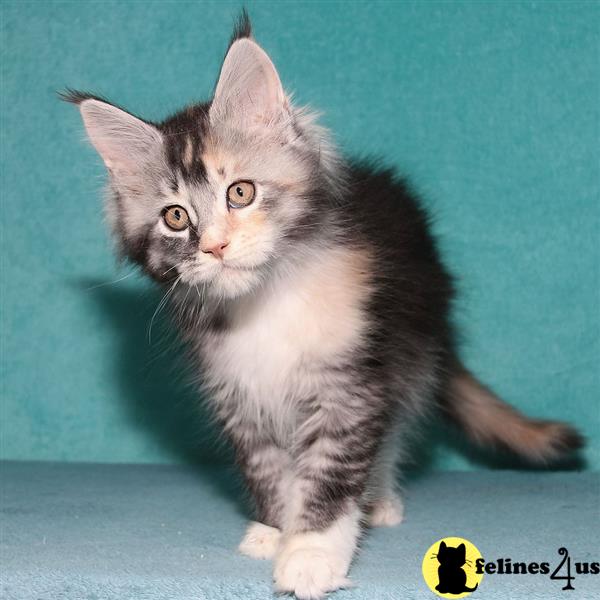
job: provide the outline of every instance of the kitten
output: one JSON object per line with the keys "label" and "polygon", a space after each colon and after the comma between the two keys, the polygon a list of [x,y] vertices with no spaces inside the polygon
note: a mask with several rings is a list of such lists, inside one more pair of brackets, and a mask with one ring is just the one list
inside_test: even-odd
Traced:
{"label": "kitten", "polygon": [[544,463],[562,458],[582,444],[579,434],[565,423],[530,420],[498,399],[462,366],[457,356],[450,318],[453,286],[430,232],[427,216],[411,189],[389,169],[344,161],[311,113],[292,104],[269,57],[253,39],[245,14],[235,31],[211,101],[190,106],[159,124],[145,121],[94,95],[70,91],[64,97],[79,107],[88,135],[109,170],[107,214],[121,252],[165,288],[173,315],[197,365],[214,414],[230,440],[256,506],[256,516],[239,548],[245,555],[274,559],[274,589],[294,593],[300,599],[317,598],[348,583],[348,571],[363,525],[395,525],[402,520],[402,503],[394,487],[394,462],[412,434],[437,408],[451,418],[475,442],[505,448],[533,462]]}

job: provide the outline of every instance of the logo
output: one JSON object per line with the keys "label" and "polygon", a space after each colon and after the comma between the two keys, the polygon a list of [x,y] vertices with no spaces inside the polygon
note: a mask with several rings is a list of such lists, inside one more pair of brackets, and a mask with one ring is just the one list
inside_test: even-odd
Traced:
{"label": "logo", "polygon": [[483,571],[479,572],[476,568],[477,560],[482,561],[482,556],[478,549],[468,540],[457,537],[446,537],[436,542],[427,550],[422,563],[422,571],[424,579],[430,590],[442,598],[463,598],[468,596],[477,589],[483,577]]}
{"label": "logo", "polygon": [[485,573],[486,576],[543,576],[554,582],[560,582],[563,590],[575,590],[574,580],[579,576],[596,576],[600,574],[600,562],[575,560],[573,563],[567,547],[558,548],[558,561],[526,561],[505,557],[490,561],[485,560],[477,548],[467,539],[456,537],[446,537],[436,542],[427,550],[422,563],[422,571],[425,582],[432,592],[443,598],[463,598],[477,591]]}

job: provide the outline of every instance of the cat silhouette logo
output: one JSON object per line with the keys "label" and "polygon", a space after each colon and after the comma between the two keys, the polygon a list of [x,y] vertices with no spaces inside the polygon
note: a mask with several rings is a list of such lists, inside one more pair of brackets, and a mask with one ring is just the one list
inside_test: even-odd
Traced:
{"label": "cat silhouette logo", "polygon": [[430,590],[439,596],[445,598],[463,598],[476,591],[483,577],[483,574],[477,574],[475,568],[476,560],[482,556],[479,550],[468,540],[457,537],[446,537],[434,543],[427,551],[423,559],[422,568],[423,577]]}

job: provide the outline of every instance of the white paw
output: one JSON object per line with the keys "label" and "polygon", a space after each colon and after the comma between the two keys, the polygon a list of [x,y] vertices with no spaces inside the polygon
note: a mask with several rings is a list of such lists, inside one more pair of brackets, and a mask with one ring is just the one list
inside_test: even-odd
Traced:
{"label": "white paw", "polygon": [[274,583],[276,592],[293,592],[299,600],[319,600],[328,592],[343,587],[348,587],[350,583],[346,576],[347,566],[323,549],[316,547],[299,547],[295,545],[287,551],[284,547],[284,550],[277,560],[274,572]]}
{"label": "white paw", "polygon": [[404,509],[402,501],[398,495],[394,494],[380,499],[375,503],[369,517],[369,522],[372,527],[389,527],[398,525],[402,522],[404,514]]}
{"label": "white paw", "polygon": [[239,552],[247,556],[258,559],[269,559],[273,558],[277,550],[281,534],[279,529],[256,522],[251,522],[242,541],[238,547]]}

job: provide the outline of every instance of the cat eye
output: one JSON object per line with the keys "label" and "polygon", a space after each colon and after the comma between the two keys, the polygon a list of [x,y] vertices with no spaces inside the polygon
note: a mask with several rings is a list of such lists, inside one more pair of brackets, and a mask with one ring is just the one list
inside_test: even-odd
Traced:
{"label": "cat eye", "polygon": [[248,181],[241,181],[231,184],[227,191],[227,203],[230,208],[242,208],[251,204],[255,196],[255,188],[254,184]]}
{"label": "cat eye", "polygon": [[177,231],[181,231],[187,228],[190,222],[188,213],[182,206],[174,205],[166,208],[163,212],[163,220],[170,229]]}

